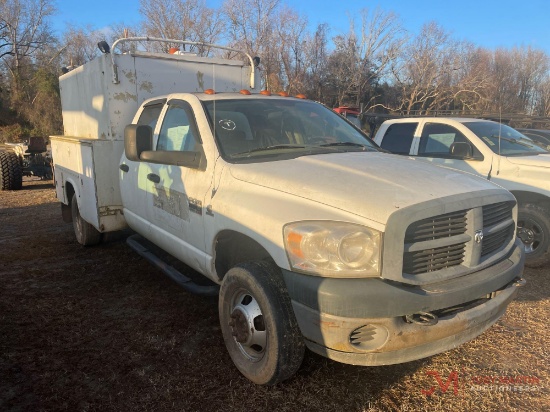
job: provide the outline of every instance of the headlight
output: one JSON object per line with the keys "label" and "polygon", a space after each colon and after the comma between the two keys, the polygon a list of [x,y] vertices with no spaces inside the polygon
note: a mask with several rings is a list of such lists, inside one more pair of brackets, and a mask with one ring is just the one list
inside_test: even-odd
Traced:
{"label": "headlight", "polygon": [[334,277],[351,277],[380,276],[381,233],[373,229],[349,223],[324,221],[308,221],[288,224],[284,228],[284,238],[286,251],[292,268],[301,271],[310,272],[319,276]]}

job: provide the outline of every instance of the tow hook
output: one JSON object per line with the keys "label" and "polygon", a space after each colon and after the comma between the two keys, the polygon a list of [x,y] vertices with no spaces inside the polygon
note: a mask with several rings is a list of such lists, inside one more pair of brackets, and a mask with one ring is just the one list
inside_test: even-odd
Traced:
{"label": "tow hook", "polygon": [[438,316],[430,312],[420,312],[410,315],[405,315],[405,319],[407,323],[414,323],[419,325],[430,326],[434,325],[438,323]]}
{"label": "tow hook", "polygon": [[526,280],[523,278],[516,278],[513,284],[513,285],[517,287],[521,287],[525,285],[526,284]]}

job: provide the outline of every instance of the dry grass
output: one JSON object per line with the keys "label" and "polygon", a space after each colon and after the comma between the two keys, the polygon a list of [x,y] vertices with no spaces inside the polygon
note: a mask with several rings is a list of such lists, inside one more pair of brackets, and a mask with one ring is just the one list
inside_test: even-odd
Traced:
{"label": "dry grass", "polygon": [[[82,248],[75,242],[71,226],[62,223],[51,182],[25,182],[23,191],[0,193],[0,410],[67,410],[71,411],[106,410],[254,410],[348,410],[352,411],[513,410],[550,410],[547,318],[550,293],[548,269],[526,270],[525,276],[529,282],[501,320],[482,336],[450,352],[408,364],[367,368],[340,364],[309,353],[296,377],[275,387],[257,387],[243,378],[234,367],[226,352],[218,325],[216,301],[189,295],[150,266],[116,238],[92,249]],[[501,383],[480,385],[484,390],[472,390],[472,384],[484,378],[533,376],[539,379],[533,391],[518,391],[519,384],[510,385],[509,391]],[[453,383],[444,394],[429,371],[437,371],[445,384],[452,371],[458,372],[458,394],[454,393]],[[435,385],[435,391],[429,398],[420,392]]]}

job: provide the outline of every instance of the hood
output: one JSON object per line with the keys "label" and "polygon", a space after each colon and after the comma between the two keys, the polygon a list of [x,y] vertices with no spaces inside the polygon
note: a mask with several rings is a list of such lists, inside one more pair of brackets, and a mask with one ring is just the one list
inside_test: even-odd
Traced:
{"label": "hood", "polygon": [[505,158],[511,163],[517,165],[531,166],[538,167],[550,168],[550,154],[538,154],[540,155],[522,156],[510,156]]}
{"label": "hood", "polygon": [[471,193],[499,187],[484,179],[416,161],[401,156],[372,152],[364,153],[352,152],[348,153],[305,156],[289,160],[246,164],[233,164],[230,169],[232,176],[238,180],[266,187],[335,207],[384,224],[392,213],[400,208],[443,197],[465,193],[470,197],[477,196]]}

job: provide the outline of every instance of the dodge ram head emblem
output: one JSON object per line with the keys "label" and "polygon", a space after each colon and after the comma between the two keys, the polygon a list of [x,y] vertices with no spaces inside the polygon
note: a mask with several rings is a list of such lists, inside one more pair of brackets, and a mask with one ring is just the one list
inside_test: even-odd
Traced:
{"label": "dodge ram head emblem", "polygon": [[480,244],[482,242],[484,235],[482,230],[479,230],[475,232],[474,239],[477,244]]}

